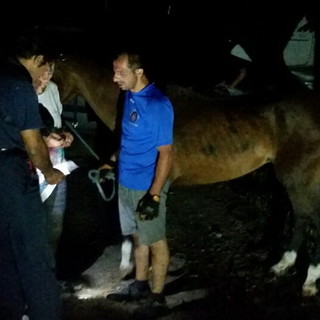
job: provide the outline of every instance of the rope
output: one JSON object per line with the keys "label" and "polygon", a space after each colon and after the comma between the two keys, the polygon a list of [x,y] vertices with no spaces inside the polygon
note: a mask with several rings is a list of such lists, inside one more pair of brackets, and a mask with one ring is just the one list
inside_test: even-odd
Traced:
{"label": "rope", "polygon": [[[115,194],[115,175],[113,171],[112,170],[108,170],[102,177],[101,175],[101,171],[99,170],[93,169],[88,172],[88,176],[91,181],[96,184],[97,187],[101,196],[105,201],[109,201],[112,200]],[[107,198],[101,186],[100,181],[101,179],[106,180],[112,180],[112,191],[110,196],[108,197]]]}

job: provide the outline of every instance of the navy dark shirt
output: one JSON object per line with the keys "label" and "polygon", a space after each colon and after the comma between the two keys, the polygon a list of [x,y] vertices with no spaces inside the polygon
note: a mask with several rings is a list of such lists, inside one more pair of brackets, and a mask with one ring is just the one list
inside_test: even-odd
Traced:
{"label": "navy dark shirt", "polygon": [[29,129],[39,129],[42,127],[42,123],[39,110],[38,98],[32,84],[32,79],[26,68],[16,59],[10,58],[0,66],[0,150],[4,148],[8,149],[13,148],[17,148],[24,149],[24,144],[21,137],[20,132]]}

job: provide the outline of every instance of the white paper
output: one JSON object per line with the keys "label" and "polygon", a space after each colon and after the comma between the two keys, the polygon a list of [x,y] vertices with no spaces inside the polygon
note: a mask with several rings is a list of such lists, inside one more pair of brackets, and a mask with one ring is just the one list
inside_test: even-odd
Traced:
{"label": "white paper", "polygon": [[[38,168],[37,171],[39,179],[39,183],[41,187],[41,191],[40,193],[42,202],[44,202],[51,194],[56,186],[56,184],[48,184],[45,180],[44,176],[41,171]],[[64,175],[68,175],[69,174],[78,167],[73,161],[69,160],[55,165],[53,167],[61,171]]]}

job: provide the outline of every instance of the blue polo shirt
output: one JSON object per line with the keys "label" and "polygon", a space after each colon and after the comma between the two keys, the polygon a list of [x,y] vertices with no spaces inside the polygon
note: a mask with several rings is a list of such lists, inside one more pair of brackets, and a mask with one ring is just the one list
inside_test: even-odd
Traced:
{"label": "blue polo shirt", "polygon": [[125,97],[122,124],[122,132],[121,145],[119,159],[119,183],[127,188],[138,190],[148,190],[152,183],[155,173],[156,163],[158,154],[157,147],[165,145],[169,145],[173,143],[173,125],[174,117],[172,105],[170,101],[154,84],[150,84],[140,91],[135,93],[128,91],[125,93]]}
{"label": "blue polo shirt", "polygon": [[38,129],[42,127],[42,122],[40,117],[38,99],[37,95],[32,84],[32,79],[26,68],[15,59],[10,59],[0,66],[0,149],[5,148],[17,148],[24,149],[24,145],[19,132],[29,129]]}

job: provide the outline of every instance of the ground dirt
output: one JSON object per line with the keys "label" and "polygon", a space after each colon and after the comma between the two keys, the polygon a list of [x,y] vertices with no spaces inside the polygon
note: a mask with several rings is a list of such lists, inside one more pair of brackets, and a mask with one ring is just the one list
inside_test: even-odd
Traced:
{"label": "ground dirt", "polygon": [[[215,319],[221,320],[286,319],[318,319],[320,310],[320,301],[318,296],[306,299],[301,296],[302,284],[306,275],[307,259],[302,252],[295,267],[286,276],[275,280],[269,272],[270,267],[280,256],[283,247],[289,239],[292,225],[290,205],[285,196],[275,187],[272,167],[267,165],[253,173],[232,181],[206,186],[180,187],[172,187],[168,199],[168,239],[172,256],[172,261],[165,291],[170,313],[157,317],[164,320]],[[102,200],[96,186],[87,179],[87,171],[97,164],[93,163],[82,165],[68,177],[68,207],[65,220],[65,227],[57,259],[58,274],[60,278],[71,279],[82,283],[82,289],[74,293],[64,294],[64,320],[134,319],[135,310],[140,306],[136,303],[108,301],[107,295],[127,285],[133,280],[121,280],[118,272],[121,240],[118,221],[116,200],[107,203]]]}

